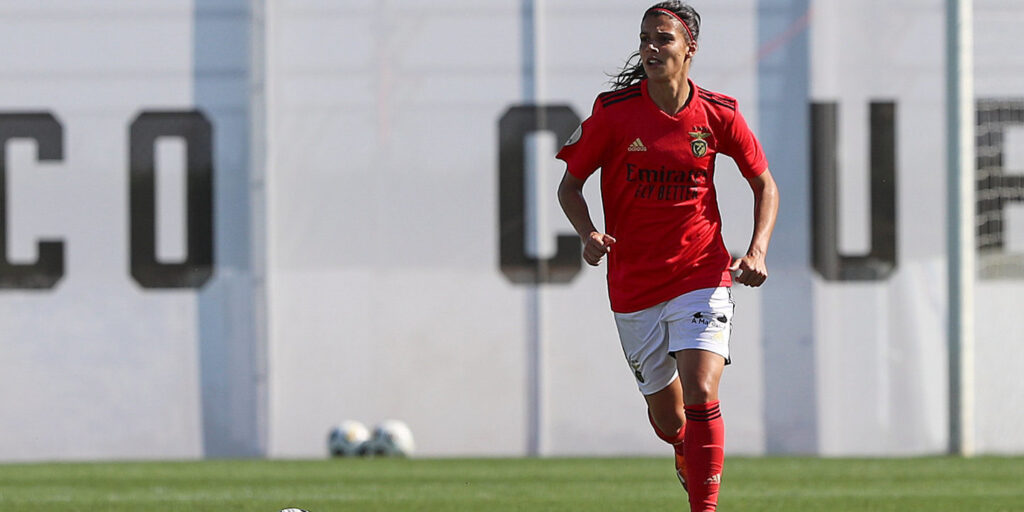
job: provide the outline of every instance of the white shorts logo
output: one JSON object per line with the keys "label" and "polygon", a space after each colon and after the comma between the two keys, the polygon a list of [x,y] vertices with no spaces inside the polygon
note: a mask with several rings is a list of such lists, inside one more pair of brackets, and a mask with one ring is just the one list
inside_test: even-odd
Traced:
{"label": "white shorts logo", "polygon": [[720,329],[725,327],[728,322],[728,317],[724,314],[718,314],[702,312],[697,312],[692,315],[691,322],[692,323]]}
{"label": "white shorts logo", "polygon": [[635,377],[639,383],[644,384],[645,380],[641,371],[641,364],[639,360],[635,359],[629,359],[629,366],[633,369]]}

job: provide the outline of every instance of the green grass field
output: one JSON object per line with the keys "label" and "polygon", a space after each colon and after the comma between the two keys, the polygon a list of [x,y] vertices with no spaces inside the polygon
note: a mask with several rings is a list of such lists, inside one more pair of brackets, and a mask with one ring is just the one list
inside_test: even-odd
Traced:
{"label": "green grass field", "polygon": [[[573,459],[347,459],[311,461],[275,461],[260,460],[181,462],[20,464],[0,465],[0,511],[262,511],[275,512],[290,506],[316,512],[339,511],[688,511],[668,458],[581,458]],[[719,511],[901,511],[1024,511],[1024,458],[817,459],[813,458],[750,458],[728,457]]]}

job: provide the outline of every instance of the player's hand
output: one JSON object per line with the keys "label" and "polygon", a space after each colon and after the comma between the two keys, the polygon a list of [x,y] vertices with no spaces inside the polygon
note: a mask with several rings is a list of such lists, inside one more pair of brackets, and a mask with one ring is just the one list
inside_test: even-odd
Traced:
{"label": "player's hand", "polygon": [[735,280],[740,283],[752,287],[757,287],[764,283],[768,275],[764,254],[749,254],[735,260],[729,267],[729,271],[733,273],[740,272],[735,276]]}
{"label": "player's hand", "polygon": [[589,234],[584,240],[583,253],[584,260],[591,266],[597,266],[605,255],[611,251],[611,245],[616,243],[616,239],[612,236],[594,231]]}

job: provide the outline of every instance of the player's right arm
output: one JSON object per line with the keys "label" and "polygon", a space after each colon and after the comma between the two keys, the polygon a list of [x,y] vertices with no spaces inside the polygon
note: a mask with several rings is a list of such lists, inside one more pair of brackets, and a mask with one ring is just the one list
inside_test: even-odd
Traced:
{"label": "player's right arm", "polygon": [[601,260],[611,249],[611,245],[615,243],[614,237],[598,231],[592,220],[586,200],[583,194],[583,186],[585,181],[572,175],[566,171],[559,185],[557,195],[563,211],[581,238],[583,245],[583,258],[588,264],[595,266],[599,264]]}
{"label": "player's right arm", "polygon": [[576,130],[558,153],[557,158],[566,162],[566,170],[558,188],[558,198],[563,211],[581,238],[583,245],[583,258],[588,264],[595,266],[599,264],[604,255],[610,252],[614,238],[597,230],[592,220],[583,192],[584,181],[607,161],[606,149],[610,147],[611,128],[604,118],[600,97],[595,102],[591,115]]}

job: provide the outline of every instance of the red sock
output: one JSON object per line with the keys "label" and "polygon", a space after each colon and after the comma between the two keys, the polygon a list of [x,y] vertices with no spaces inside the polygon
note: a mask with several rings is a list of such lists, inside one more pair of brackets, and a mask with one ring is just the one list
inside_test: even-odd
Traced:
{"label": "red sock", "polygon": [[703,404],[685,406],[687,425],[685,437],[686,476],[691,512],[707,512],[716,510],[718,494],[724,458],[724,423],[721,416],[718,400]]}
{"label": "red sock", "polygon": [[675,435],[669,435],[663,432],[656,424],[649,409],[648,411],[648,417],[651,425],[658,437],[664,441],[672,445],[675,451],[681,455],[685,455],[683,451],[685,432],[685,422],[683,425]]}

